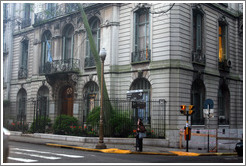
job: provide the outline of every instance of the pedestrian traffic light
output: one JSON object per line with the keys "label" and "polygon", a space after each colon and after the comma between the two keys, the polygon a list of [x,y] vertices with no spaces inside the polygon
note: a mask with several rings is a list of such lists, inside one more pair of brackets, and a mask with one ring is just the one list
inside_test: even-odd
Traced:
{"label": "pedestrian traffic light", "polygon": [[193,114],[194,113],[194,109],[193,111],[194,108],[194,105],[189,105],[189,115]]}
{"label": "pedestrian traffic light", "polygon": [[186,105],[181,105],[180,108],[181,106],[181,111],[180,109],[181,114],[186,114]]}

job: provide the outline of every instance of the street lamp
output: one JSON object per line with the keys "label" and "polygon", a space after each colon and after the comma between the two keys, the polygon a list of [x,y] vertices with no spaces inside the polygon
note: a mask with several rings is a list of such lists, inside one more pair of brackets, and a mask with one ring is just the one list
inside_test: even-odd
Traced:
{"label": "street lamp", "polygon": [[106,52],[105,48],[102,48],[100,51],[99,55],[101,59],[101,97],[100,106],[101,104],[100,114],[99,135],[99,141],[97,145],[96,144],[96,149],[106,149],[106,146],[103,140],[104,131],[103,120],[103,89],[104,67],[104,63],[106,56]]}

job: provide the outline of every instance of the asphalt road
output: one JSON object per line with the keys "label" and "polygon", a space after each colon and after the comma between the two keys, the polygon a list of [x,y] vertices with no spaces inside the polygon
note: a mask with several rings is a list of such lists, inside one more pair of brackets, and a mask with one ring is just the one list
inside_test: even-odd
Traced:
{"label": "asphalt road", "polygon": [[233,156],[198,156],[194,157],[182,156],[172,156],[152,155],[130,154],[114,154],[110,153],[90,152],[78,150],[64,148],[52,147],[43,145],[15,142],[10,141],[10,154],[8,159],[8,163],[82,163],[80,164],[87,163],[243,163],[243,157]]}

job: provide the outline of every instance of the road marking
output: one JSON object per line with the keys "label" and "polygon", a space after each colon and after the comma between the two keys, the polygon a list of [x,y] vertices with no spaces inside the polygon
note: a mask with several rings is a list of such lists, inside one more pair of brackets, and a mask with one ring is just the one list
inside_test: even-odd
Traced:
{"label": "road marking", "polygon": [[8,157],[9,160],[12,160],[24,162],[29,162],[27,163],[32,162],[36,162],[39,160],[26,159],[22,158],[18,158]]}
{"label": "road marking", "polygon": [[52,157],[39,155],[26,153],[18,152],[11,152],[15,154],[25,155],[33,157],[41,158],[46,159],[53,160],[62,159],[60,157],[56,157],[50,156]]}
{"label": "road marking", "polygon": [[65,154],[55,153],[43,151],[32,150],[26,149],[12,148],[14,150],[20,151],[31,152],[44,154],[48,154],[60,156],[74,158],[84,158],[84,156],[75,155],[71,155]]}

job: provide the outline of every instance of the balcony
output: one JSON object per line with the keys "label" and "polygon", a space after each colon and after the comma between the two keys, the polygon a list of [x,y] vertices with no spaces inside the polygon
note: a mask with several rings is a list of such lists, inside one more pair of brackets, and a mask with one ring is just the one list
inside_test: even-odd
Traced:
{"label": "balcony", "polygon": [[205,66],[206,62],[206,60],[205,55],[201,52],[192,52],[192,62],[193,64],[197,64],[203,66]]}
{"label": "balcony", "polygon": [[86,57],[85,60],[85,68],[90,68],[95,67],[95,63],[94,58],[93,56],[89,57]]}
{"label": "balcony", "polygon": [[27,75],[28,71],[26,67],[20,67],[19,71],[18,72],[18,77],[19,79],[23,79],[27,78]]}
{"label": "balcony", "polygon": [[8,50],[7,45],[5,42],[3,45],[3,55],[7,55],[8,54]]}
{"label": "balcony", "polygon": [[22,29],[30,26],[31,24],[31,20],[32,19],[28,18],[23,20],[22,19],[21,26]]}
{"label": "balcony", "polygon": [[151,59],[151,50],[142,50],[138,51],[132,52],[131,57],[131,61],[132,63],[136,63],[141,62],[141,63],[145,62],[149,62]]}
{"label": "balcony", "polygon": [[77,82],[79,71],[80,73],[80,61],[81,60],[77,59],[69,58],[71,59],[54,60],[51,62],[47,62],[43,67],[41,66],[40,70],[40,74],[44,74],[48,83],[52,86],[55,84],[65,80],[70,81]]}
{"label": "balcony", "polygon": [[69,58],[71,59],[54,60],[51,62],[46,62],[45,65],[41,66],[40,69],[40,74],[53,74],[57,73],[74,72],[79,72],[80,66],[80,61],[81,60],[77,59]]}
{"label": "balcony", "polygon": [[[35,19],[34,24],[41,24],[45,22],[53,19],[57,17],[65,16],[65,15],[73,13],[78,11],[78,7],[77,4],[73,3],[64,3],[66,4],[57,5],[54,7],[35,14]],[[93,5],[96,3],[84,3],[83,6],[85,8]]]}
{"label": "balcony", "polygon": [[231,67],[231,61],[226,59],[222,60],[220,62],[220,59],[218,63],[219,69],[221,71],[229,72]]}

